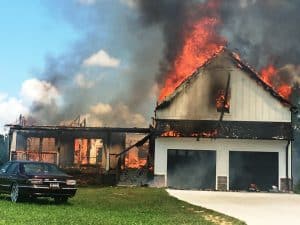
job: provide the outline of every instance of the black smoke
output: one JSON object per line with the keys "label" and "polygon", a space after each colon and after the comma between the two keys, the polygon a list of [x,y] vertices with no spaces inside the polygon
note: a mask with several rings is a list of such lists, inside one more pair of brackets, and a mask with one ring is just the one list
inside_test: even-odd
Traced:
{"label": "black smoke", "polygon": [[[121,118],[128,114],[144,116],[149,122],[153,111],[148,109],[155,107],[155,75],[158,68],[163,43],[160,30],[157,26],[145,28],[141,25],[138,11],[122,4],[111,4],[110,2],[98,1],[91,5],[85,5],[76,0],[65,2],[50,0],[46,5],[53,16],[62,18],[68,23],[80,34],[81,38],[70,44],[66,51],[58,56],[50,55],[46,57],[44,69],[39,75],[40,79],[48,81],[59,90],[62,96],[63,104],[54,101],[49,104],[34,102],[31,108],[31,121],[36,121],[43,124],[58,124],[64,121],[69,121],[78,116],[87,114],[92,106],[100,102],[112,105],[113,113],[104,116],[92,115],[100,120],[105,120],[105,125],[115,125],[115,121],[120,122],[116,125],[124,126],[137,125],[134,117],[116,121],[117,113]],[[106,68],[95,68],[87,69],[82,66],[83,61],[100,50],[104,50],[121,61],[120,67],[116,69]],[[80,88],[74,81],[79,73],[84,74],[86,79],[93,85],[88,88]],[[121,116],[121,109],[125,110]],[[142,125],[147,126],[147,122]]]}
{"label": "black smoke", "polygon": [[287,1],[271,0],[262,1],[258,0],[233,0],[231,1],[223,1],[221,11],[221,15],[223,24],[221,32],[227,39],[229,44],[229,47],[233,49],[238,49],[251,65],[259,69],[269,63],[273,63],[278,67],[284,66],[286,64],[299,64],[300,48],[298,43],[300,38],[300,32],[297,27],[300,20],[300,16],[299,12],[300,8],[300,2],[296,0]]}
{"label": "black smoke", "polygon": [[[59,89],[63,96],[65,103],[62,108],[55,103],[49,107],[36,103],[32,106],[32,112],[40,121],[45,120],[50,123],[56,123],[62,120],[66,120],[86,112],[90,105],[95,104],[99,101],[116,105],[122,102],[134,111],[150,117],[156,98],[156,94],[153,90],[156,84],[160,87],[164,84],[165,76],[172,66],[182,47],[185,33],[190,31],[192,21],[208,16],[215,16],[211,10],[204,6],[210,3],[218,5],[217,12],[220,17],[221,25],[216,28],[219,35],[227,39],[229,48],[239,52],[246,61],[258,70],[271,62],[280,68],[287,64],[298,65],[300,50],[298,43],[300,36],[298,27],[300,3],[296,0],[285,2],[277,0],[260,1],[256,0],[234,0],[230,1],[212,0],[163,0],[157,1],[139,0],[131,1],[136,4],[134,8],[129,8],[121,4],[113,4],[103,1],[97,1],[91,6],[79,4],[76,0],[65,3],[56,0],[47,2],[48,9],[57,17],[62,17],[69,23],[81,34],[82,38],[71,44],[66,52],[59,56],[50,56],[46,58],[44,70],[40,75],[41,79],[46,79]],[[105,49],[120,59],[124,57],[129,61],[129,65],[121,71],[116,71],[116,74],[101,75],[102,79],[97,79],[99,73],[106,74],[106,71],[88,71],[87,79],[94,83],[93,87],[83,90],[74,85],[74,79],[81,70],[83,60],[101,49]],[[289,68],[289,70],[282,70],[280,79],[292,83],[297,72]],[[105,26],[103,21],[112,20],[109,26]],[[105,39],[106,35],[110,35],[110,40]]]}
{"label": "black smoke", "polygon": [[[300,31],[299,27],[300,15],[300,1],[296,0],[285,1],[279,0],[174,0],[131,0],[135,7],[131,8],[122,3],[127,0],[113,1],[97,1],[92,5],[83,5],[76,0],[70,1],[48,0],[46,5],[53,16],[63,18],[81,35],[80,39],[71,44],[64,54],[57,56],[47,56],[42,74],[40,72],[40,78],[50,82],[59,89],[64,101],[64,105],[54,102],[50,105],[42,105],[36,102],[32,108],[32,115],[37,121],[54,124],[74,118],[81,114],[86,114],[91,106],[101,102],[109,104],[116,108],[111,117],[105,116],[105,125],[113,124],[122,108],[126,109],[127,114],[142,114],[147,120],[152,116],[156,97],[154,89],[155,85],[162,86],[165,79],[165,75],[170,69],[182,47],[185,33],[191,29],[190,23],[195,19],[213,15],[211,11],[202,6],[208,3],[220,3],[218,10],[221,22],[221,26],[216,27],[218,34],[227,39],[229,49],[239,52],[243,58],[259,71],[263,67],[271,63],[280,69],[281,79],[288,83],[298,82],[299,78],[300,41]],[[111,54],[121,59],[121,69],[114,72],[106,70],[81,71],[83,60],[101,49],[105,49]],[[93,87],[84,90],[74,84],[74,79],[79,72],[88,73],[86,78],[94,83]],[[119,126],[130,125],[125,117],[122,121],[118,121]],[[299,98],[295,96],[294,103],[298,105]],[[129,64],[123,65],[123,59]],[[109,21],[109,26],[104,25]]]}
{"label": "black smoke", "polygon": [[[229,49],[239,52],[248,63],[259,71],[262,68],[269,64],[274,64],[279,68],[289,64],[299,64],[300,49],[299,45],[300,33],[298,26],[300,19],[300,2],[296,0],[289,1],[271,0],[233,0],[229,1],[213,0],[187,0],[183,1],[179,0],[164,0],[158,1],[136,0],[141,15],[142,23],[147,26],[155,24],[160,24],[164,38],[164,50],[161,62],[158,82],[164,81],[164,76],[174,61],[182,47],[184,35],[185,31],[189,29],[189,21],[210,15],[210,10],[200,6],[210,3],[219,5],[218,9],[222,25],[216,28],[219,35],[223,37],[227,40]],[[281,77],[288,77],[289,80],[293,79],[288,75]]]}
{"label": "black smoke", "polygon": [[[205,17],[215,17],[215,10],[213,10],[208,6],[206,1],[196,0],[187,0],[183,1],[177,0],[166,0],[156,1],[138,0],[136,1],[140,14],[141,20],[141,24],[145,27],[156,25],[158,25],[162,32],[164,40],[164,49],[160,64],[160,69],[157,74],[156,78],[159,85],[162,86],[166,77],[164,76],[172,69],[175,60],[181,52],[186,34],[190,32],[193,28],[194,22]],[[213,4],[219,5],[220,0],[212,0]]]}

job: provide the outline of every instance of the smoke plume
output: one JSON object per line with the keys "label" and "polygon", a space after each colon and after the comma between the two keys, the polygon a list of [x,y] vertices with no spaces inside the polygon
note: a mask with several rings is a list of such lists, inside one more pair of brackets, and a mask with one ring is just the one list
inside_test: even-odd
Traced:
{"label": "smoke plume", "polygon": [[[59,56],[47,56],[44,69],[39,77],[53,85],[62,97],[63,103],[51,102],[46,104],[42,102],[35,102],[32,107],[32,116],[38,120],[47,123],[58,123],[72,119],[79,115],[89,115],[92,120],[104,120],[103,115],[98,115],[89,109],[98,104],[109,104],[113,112],[118,111],[122,108],[130,114],[135,114],[144,117],[146,122],[151,116],[158,95],[157,91],[163,86],[168,72],[172,67],[176,58],[182,49],[185,36],[192,29],[193,21],[206,17],[214,17],[218,16],[221,23],[215,26],[215,31],[218,36],[227,40],[228,46],[231,50],[238,51],[245,60],[251,65],[258,70],[271,63],[275,65],[279,72],[277,82],[285,82],[290,84],[299,83],[299,63],[300,49],[298,42],[300,35],[298,27],[300,3],[295,0],[290,1],[268,0],[264,1],[252,0],[234,0],[230,1],[212,0],[162,0],[158,1],[138,0],[121,0],[116,4],[111,4],[106,1],[88,1],[76,0],[65,3],[56,0],[48,2],[49,10],[57,16],[62,17],[81,33],[81,39],[72,44],[66,52]],[[107,115],[105,124],[109,125],[116,119]],[[124,118],[119,125],[128,125],[128,121]]]}
{"label": "smoke plume", "polygon": [[[160,30],[156,27],[143,28],[139,22],[137,9],[121,2],[113,5],[103,1],[71,1],[67,3],[56,0],[47,2],[50,12],[64,19],[74,27],[80,33],[82,38],[71,44],[66,52],[59,56],[47,56],[43,71],[39,74],[39,78],[55,87],[61,97],[60,102],[54,101],[34,101],[31,108],[31,120],[44,124],[57,124],[62,123],[66,124],[79,115],[86,115],[88,119],[88,125],[125,126],[147,126],[155,104],[156,88],[155,75],[158,70],[161,51],[163,44]],[[104,115],[97,114],[91,109],[100,104],[106,104],[112,108],[112,112]]]}

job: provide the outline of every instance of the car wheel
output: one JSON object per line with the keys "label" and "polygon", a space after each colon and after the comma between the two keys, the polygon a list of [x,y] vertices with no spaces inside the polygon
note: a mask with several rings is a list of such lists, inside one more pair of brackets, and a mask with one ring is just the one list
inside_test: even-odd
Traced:
{"label": "car wheel", "polygon": [[66,196],[62,197],[55,197],[54,199],[56,204],[58,204],[67,203],[68,199],[68,197],[64,197]]}
{"label": "car wheel", "polygon": [[11,201],[15,203],[16,202],[18,201],[20,196],[19,195],[19,187],[17,183],[13,183],[12,188],[11,186],[11,191],[10,195]]}

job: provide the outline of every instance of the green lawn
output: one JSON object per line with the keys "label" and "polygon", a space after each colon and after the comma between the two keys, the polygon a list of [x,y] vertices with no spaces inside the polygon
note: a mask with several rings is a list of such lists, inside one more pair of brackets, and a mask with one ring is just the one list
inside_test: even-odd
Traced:
{"label": "green lawn", "polygon": [[227,224],[245,224],[229,217],[198,207],[187,204],[169,196],[164,189],[142,188],[125,188],[112,187],[108,188],[80,188],[77,194],[74,198],[70,199],[68,204],[62,205],[55,205],[52,200],[43,199],[39,199],[34,202],[27,202],[12,204],[6,196],[0,195],[0,224],[37,224],[41,225],[46,224],[81,224],[85,225],[90,224],[101,224],[105,225],[116,224],[147,224],[151,225],[166,224],[174,225],[193,224],[201,224],[205,225],[218,224],[226,225]]}

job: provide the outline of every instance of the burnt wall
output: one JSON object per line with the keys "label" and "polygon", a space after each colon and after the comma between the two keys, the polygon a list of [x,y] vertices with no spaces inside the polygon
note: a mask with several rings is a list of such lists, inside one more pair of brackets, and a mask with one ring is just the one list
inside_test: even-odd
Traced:
{"label": "burnt wall", "polygon": [[64,138],[60,139],[58,148],[59,156],[59,165],[64,167],[71,166],[74,164],[74,139],[69,137],[62,137]]}
{"label": "burnt wall", "polygon": [[184,137],[196,137],[197,135],[200,137],[207,137],[208,133],[212,133],[210,137],[217,138],[225,138],[248,139],[254,139],[277,140],[291,140],[293,137],[292,127],[291,123],[285,122],[263,122],[241,121],[220,121],[222,122],[211,120],[156,120],[156,131],[158,136],[164,133],[164,132],[175,131],[177,136]]}

